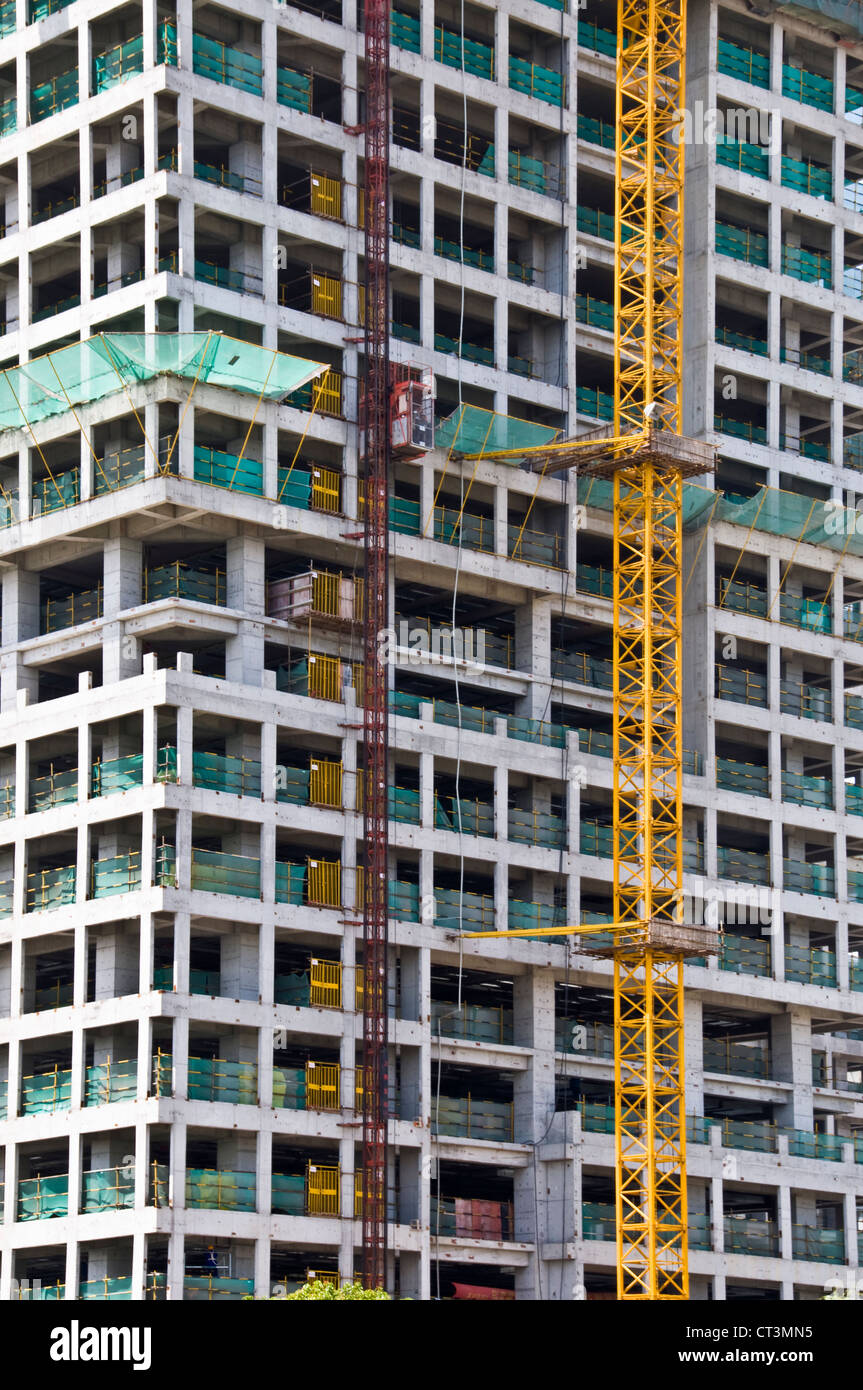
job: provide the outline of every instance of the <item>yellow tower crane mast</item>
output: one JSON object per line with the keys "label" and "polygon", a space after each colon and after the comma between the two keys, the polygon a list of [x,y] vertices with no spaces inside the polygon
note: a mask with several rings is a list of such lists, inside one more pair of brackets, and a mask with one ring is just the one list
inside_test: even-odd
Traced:
{"label": "yellow tower crane mast", "polygon": [[688,1299],[683,1030],[683,959],[716,950],[717,933],[682,922],[682,717],[682,480],[713,471],[714,449],[681,434],[683,237],[685,0],[619,0],[616,91],[615,424],[561,443],[518,453],[537,471],[572,469],[613,480],[614,550],[614,910],[610,947],[589,946],[591,928],[530,929],[531,935],[585,932],[586,950],[614,958],[616,1189],[618,1297],[623,1300]]}

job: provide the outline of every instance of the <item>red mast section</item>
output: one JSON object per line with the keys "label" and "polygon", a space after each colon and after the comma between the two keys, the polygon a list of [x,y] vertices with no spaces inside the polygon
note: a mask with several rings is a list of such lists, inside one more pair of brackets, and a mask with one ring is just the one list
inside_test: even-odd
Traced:
{"label": "red mast section", "polygon": [[366,1287],[386,1286],[387,1227],[386,1223],[388,1098],[387,1069],[388,817],[388,713],[387,672],[379,657],[379,635],[389,626],[388,579],[388,524],[391,442],[389,340],[389,0],[365,0],[365,57],[366,81],[365,150],[366,374],[362,418],[365,455],[364,778],[365,883],[363,924],[364,980],[363,1200],[362,1213],[363,1274]]}

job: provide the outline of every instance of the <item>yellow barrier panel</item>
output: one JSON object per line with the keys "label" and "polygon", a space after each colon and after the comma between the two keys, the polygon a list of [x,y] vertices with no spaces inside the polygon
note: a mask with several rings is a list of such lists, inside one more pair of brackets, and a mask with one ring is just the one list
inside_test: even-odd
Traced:
{"label": "yellow barrier panel", "polygon": [[[312,476],[312,484],[311,505],[313,509],[320,510],[327,513],[338,514],[341,508],[341,472],[314,466]],[[340,402],[341,392],[339,383],[338,391],[339,401],[339,412],[341,407]]]}
{"label": "yellow barrier panel", "polygon": [[341,861],[325,861],[308,858],[308,902],[313,905],[341,907]]}
{"label": "yellow barrier panel", "polygon": [[355,693],[356,702],[361,705],[364,704],[364,666],[362,662],[354,662],[352,665],[352,682]]}
{"label": "yellow barrier panel", "polygon": [[339,417],[342,415],[342,396],[343,374],[330,369],[324,378],[322,385],[313,387],[317,392],[317,414]]}
{"label": "yellow barrier panel", "polygon": [[342,189],[341,180],[312,171],[310,174],[311,212],[316,215],[335,220],[341,220],[341,211]]}
{"label": "yellow barrier panel", "polygon": [[312,578],[312,608],[315,612],[336,617],[340,616],[341,584],[341,576],[325,571],[314,571]]}
{"label": "yellow barrier panel", "polygon": [[341,762],[315,760],[310,763],[310,802],[315,805],[341,809],[343,802],[343,770]]}
{"label": "yellow barrier panel", "polygon": [[309,1061],[306,1066],[306,1108],[324,1110],[338,1110],[340,1106],[340,1066],[336,1064],[325,1064]]}
{"label": "yellow barrier panel", "polygon": [[337,658],[318,654],[308,656],[308,692],[310,696],[337,702],[341,702],[341,661]]}
{"label": "yellow barrier panel", "polygon": [[314,570],[312,574],[312,612],[349,621],[357,620],[362,617],[364,588],[363,577],[346,576],[323,570]]}
{"label": "yellow barrier panel", "polygon": [[342,284],[341,279],[318,272],[311,272],[312,286],[312,312],[324,317],[336,319],[342,319]]}
{"label": "yellow barrier panel", "polygon": [[307,1195],[307,1207],[309,1214],[340,1215],[340,1167],[322,1166],[308,1162],[306,1181]]}
{"label": "yellow barrier panel", "polygon": [[318,960],[313,958],[310,962],[310,1005],[317,1007],[342,1008],[342,967],[339,961]]}
{"label": "yellow barrier panel", "polygon": [[358,964],[355,968],[355,1008],[357,1012],[361,1012],[364,1007],[364,968]]}

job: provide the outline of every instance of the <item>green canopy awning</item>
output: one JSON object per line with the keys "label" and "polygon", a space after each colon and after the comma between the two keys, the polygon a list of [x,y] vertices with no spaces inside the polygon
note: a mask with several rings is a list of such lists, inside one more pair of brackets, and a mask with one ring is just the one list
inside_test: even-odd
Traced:
{"label": "green canopy awning", "polygon": [[329,370],[327,364],[296,357],[212,332],[186,333],[105,333],[48,353],[25,364],[0,372],[0,433],[34,424],[163,375],[217,386],[277,401]]}
{"label": "green canopy awning", "polygon": [[[509,416],[471,405],[463,404],[449,417],[436,423],[434,447],[468,455],[482,455],[500,451],[523,449],[527,450],[551,443],[560,435],[561,431],[555,428]],[[511,462],[516,466],[520,460],[513,458]]]}

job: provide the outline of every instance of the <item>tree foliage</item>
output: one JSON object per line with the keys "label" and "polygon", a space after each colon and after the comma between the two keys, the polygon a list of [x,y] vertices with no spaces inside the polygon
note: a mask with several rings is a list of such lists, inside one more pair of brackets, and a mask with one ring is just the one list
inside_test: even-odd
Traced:
{"label": "tree foliage", "polygon": [[319,1301],[326,1300],[336,1301],[361,1300],[390,1300],[390,1296],[383,1288],[367,1289],[360,1283],[344,1283],[338,1289],[328,1282],[315,1280],[306,1283],[299,1289],[287,1295],[287,1300]]}

